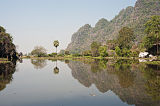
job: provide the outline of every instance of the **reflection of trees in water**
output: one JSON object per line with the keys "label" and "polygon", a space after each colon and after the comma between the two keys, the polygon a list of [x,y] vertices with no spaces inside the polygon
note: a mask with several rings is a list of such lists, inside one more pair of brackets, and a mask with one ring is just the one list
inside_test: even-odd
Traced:
{"label": "reflection of trees in water", "polygon": [[47,64],[46,60],[41,60],[35,59],[31,59],[31,63],[33,64],[35,69],[40,69],[44,68]]}
{"label": "reflection of trees in water", "polygon": [[101,71],[106,68],[106,66],[107,60],[96,60],[92,62],[91,63],[91,71],[95,73]]}
{"label": "reflection of trees in water", "polygon": [[130,60],[129,62],[127,61],[118,60],[113,66],[114,69],[112,73],[116,74],[119,80],[119,84],[122,86],[120,87],[127,88],[133,85],[134,83],[134,81],[135,75],[133,71],[131,71],[131,69]]}
{"label": "reflection of trees in water", "polygon": [[19,59],[19,62],[22,63],[23,63],[23,59]]}
{"label": "reflection of trees in water", "polygon": [[[56,59],[50,59],[54,64],[55,62],[55,67],[53,69],[53,73],[55,74],[59,74],[59,69],[57,65],[57,61],[59,61]],[[66,60],[60,60],[58,60],[63,62]]]}
{"label": "reflection of trees in water", "polygon": [[68,64],[69,62],[69,60],[65,60],[65,63]]}
{"label": "reflection of trees in water", "polygon": [[153,100],[155,101],[159,101],[160,99],[160,66],[153,65],[149,65],[144,71],[144,75],[146,80],[145,86],[147,94],[152,97]]}
{"label": "reflection of trees in water", "polygon": [[59,74],[59,68],[57,66],[57,60],[54,62],[56,63],[56,67],[54,69],[54,74]]}
{"label": "reflection of trees in water", "polygon": [[59,73],[59,69],[60,68],[56,67],[54,69],[54,74],[58,74]]}
{"label": "reflection of trees in water", "polygon": [[13,77],[12,76],[16,69],[16,65],[13,63],[0,63],[0,91],[3,90],[6,86],[8,84],[12,81]]}
{"label": "reflection of trees in water", "polygon": [[[156,81],[152,78],[151,82],[147,83],[146,80],[144,72],[141,70],[147,68],[146,65],[143,64],[143,65],[137,63],[130,60],[124,61],[118,61],[108,60],[107,62],[101,61],[103,60],[99,61],[95,60],[97,61],[86,64],[76,61],[69,61],[71,62],[67,65],[71,68],[72,72],[72,76],[76,79],[82,84],[87,87],[89,87],[93,84],[95,84],[95,85],[100,92],[104,93],[108,91],[109,90],[113,91],[123,102],[126,102],[131,105],[135,104],[136,105],[140,105],[144,106],[151,105],[159,105],[160,103],[160,99],[158,98],[157,102],[153,101],[152,99],[153,97],[149,95],[148,94],[146,88],[146,84],[148,85],[149,83],[154,82],[156,88],[153,88],[151,84],[150,88],[152,88],[156,91],[153,92],[154,95],[154,92],[156,96],[159,95],[158,91],[159,85],[155,83],[159,83],[156,77]],[[152,89],[149,89],[149,91],[152,91]],[[99,65],[102,64],[103,62],[103,65]]]}

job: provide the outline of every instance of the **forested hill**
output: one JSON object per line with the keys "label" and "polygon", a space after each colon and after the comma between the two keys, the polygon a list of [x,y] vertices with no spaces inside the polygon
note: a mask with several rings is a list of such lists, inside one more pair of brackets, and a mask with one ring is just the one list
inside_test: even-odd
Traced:
{"label": "forested hill", "polygon": [[140,41],[144,35],[144,25],[149,18],[153,15],[160,15],[160,0],[137,0],[137,1],[134,7],[130,6],[125,9],[121,10],[119,14],[113,19],[110,21],[109,21],[105,19],[104,18],[99,20],[95,26],[96,27],[91,27],[91,26],[87,24],[81,27],[77,32],[72,35],[71,43],[68,46],[66,50],[68,50],[73,53],[78,52],[82,52],[82,51],[90,49],[90,44],[94,41],[96,41],[101,42],[105,44],[107,40],[111,40],[116,38],[118,34],[118,32],[122,27],[127,26],[133,29],[136,36],[136,41],[134,42]]}

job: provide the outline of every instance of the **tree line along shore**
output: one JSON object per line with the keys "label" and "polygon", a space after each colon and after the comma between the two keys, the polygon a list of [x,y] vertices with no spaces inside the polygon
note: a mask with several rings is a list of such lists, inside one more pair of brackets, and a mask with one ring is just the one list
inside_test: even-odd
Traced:
{"label": "tree line along shore", "polygon": [[[13,39],[11,35],[5,32],[7,31],[2,27],[0,27],[0,61],[8,60],[10,61],[14,59],[18,59],[20,57],[27,58],[56,59],[78,58],[80,59],[84,58],[103,59],[139,59],[140,55],[140,53],[147,52],[147,55],[145,55],[141,58],[147,58],[149,57],[154,59],[152,60],[160,60],[160,16],[153,16],[146,22],[145,26],[145,30],[144,31],[145,35],[142,41],[140,42],[135,42],[136,35],[134,33],[133,29],[125,26],[120,29],[117,38],[112,40],[106,40],[106,44],[102,44],[99,42],[93,41],[90,46],[90,49],[78,53],[74,53],[66,50],[62,50],[58,53],[57,54],[57,49],[59,45],[60,44],[58,40],[53,41],[53,45],[56,49],[56,52],[50,53],[52,54],[47,54],[46,50],[44,47],[40,46],[36,46],[31,52],[27,54],[19,53],[16,51],[16,47],[13,43]],[[4,58],[6,59],[1,59]]]}

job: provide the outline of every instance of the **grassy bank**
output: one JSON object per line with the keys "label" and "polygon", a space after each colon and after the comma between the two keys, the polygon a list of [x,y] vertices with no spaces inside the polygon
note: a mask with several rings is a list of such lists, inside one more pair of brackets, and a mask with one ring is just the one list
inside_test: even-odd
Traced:
{"label": "grassy bank", "polygon": [[76,57],[72,56],[68,55],[70,56],[62,56],[48,57],[24,57],[22,58],[36,59],[51,59],[56,60],[54,59],[61,60],[66,60],[79,59],[113,59],[118,60],[123,59],[134,60],[143,59],[148,60],[152,58],[145,58],[131,57],[102,57],[98,56],[100,57],[85,56]]}
{"label": "grassy bank", "polygon": [[75,61],[73,60],[77,61],[90,62],[91,62],[95,60],[96,59],[103,60],[101,59],[114,60],[136,60],[143,59],[147,60],[147,62],[142,62],[140,63],[149,64],[160,65],[160,61],[149,61],[151,58],[145,58],[131,57],[99,57],[85,56],[76,57],[69,55],[67,56],[62,56],[48,57],[22,57],[25,58],[34,59],[41,60],[45,59],[50,60],[71,60]]}
{"label": "grassy bank", "polygon": [[86,60],[94,60],[94,58],[90,57],[79,57],[67,56],[59,57],[61,56],[56,56],[54,57],[23,57],[23,59],[34,59],[41,60],[45,59],[52,60],[77,60],[81,61]]}

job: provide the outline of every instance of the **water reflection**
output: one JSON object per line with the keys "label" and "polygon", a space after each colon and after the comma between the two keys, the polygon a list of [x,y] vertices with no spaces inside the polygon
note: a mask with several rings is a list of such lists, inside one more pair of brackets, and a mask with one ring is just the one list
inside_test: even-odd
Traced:
{"label": "water reflection", "polygon": [[57,59],[56,62],[56,67],[54,69],[54,74],[58,74],[59,72],[59,68],[57,66]]}
{"label": "water reflection", "polygon": [[88,62],[70,61],[68,64],[72,71],[72,76],[76,79],[83,85],[86,87],[90,87],[93,83],[95,85],[100,92],[104,93],[110,90],[114,92],[123,102],[125,102],[130,105],[140,105],[144,106],[151,105],[160,105],[160,68],[159,66],[147,65],[138,63],[138,61],[124,60],[104,60],[106,61],[100,60],[96,60],[92,62]]}
{"label": "water reflection", "polygon": [[69,60],[65,60],[65,63],[68,64],[69,62]]}
{"label": "water reflection", "polygon": [[[78,103],[79,106],[86,105],[88,106],[91,105],[86,103],[88,102],[92,103],[91,106],[98,105],[99,102],[104,106],[110,102],[111,105],[115,105],[112,103],[116,103],[120,106],[126,105],[147,106],[160,106],[160,66],[154,65],[148,65],[137,62],[139,61],[125,60],[97,60],[93,61],[88,60],[74,61],[69,60],[59,61],[55,60],[51,61],[43,60],[30,60],[24,60],[24,64],[18,64],[18,69],[22,70],[14,74],[14,81],[12,81],[13,77],[13,73],[15,72],[16,64],[12,63],[0,64],[0,87],[1,93],[7,95],[0,95],[1,105],[8,103],[8,106],[12,105],[12,101],[16,105],[47,105],[45,104],[58,106],[63,104],[69,106],[77,106]],[[32,71],[34,70],[41,69],[45,67],[46,65],[45,71]],[[9,89],[4,89],[8,83],[11,85],[6,87]],[[32,69],[31,63],[34,65],[35,69]],[[61,68],[61,74],[59,74],[60,70]],[[53,73],[57,75],[53,76]],[[29,78],[25,76],[31,76]],[[11,80],[13,84],[10,84]],[[18,102],[21,101],[21,103]]]}
{"label": "water reflection", "polygon": [[152,65],[148,65],[148,66],[144,71],[144,76],[146,80],[145,87],[146,93],[150,96],[151,96],[154,101],[159,101],[160,99],[160,66]]}
{"label": "water reflection", "polygon": [[16,64],[14,63],[0,63],[0,91],[1,91],[6,88],[6,85],[10,83],[12,81],[13,77],[12,76],[16,69]]}
{"label": "water reflection", "polygon": [[18,61],[21,63],[23,63],[23,59],[20,58]]}
{"label": "water reflection", "polygon": [[43,69],[47,64],[46,60],[42,60],[41,58],[41,60],[35,59],[31,59],[31,63],[33,64],[35,69]]}
{"label": "water reflection", "polygon": [[91,62],[91,71],[94,73],[101,71],[106,68],[106,63],[109,61],[105,60],[97,60],[97,59],[93,62]]}
{"label": "water reflection", "polygon": [[56,67],[54,69],[54,74],[58,74],[59,73],[59,69],[60,68]]}

